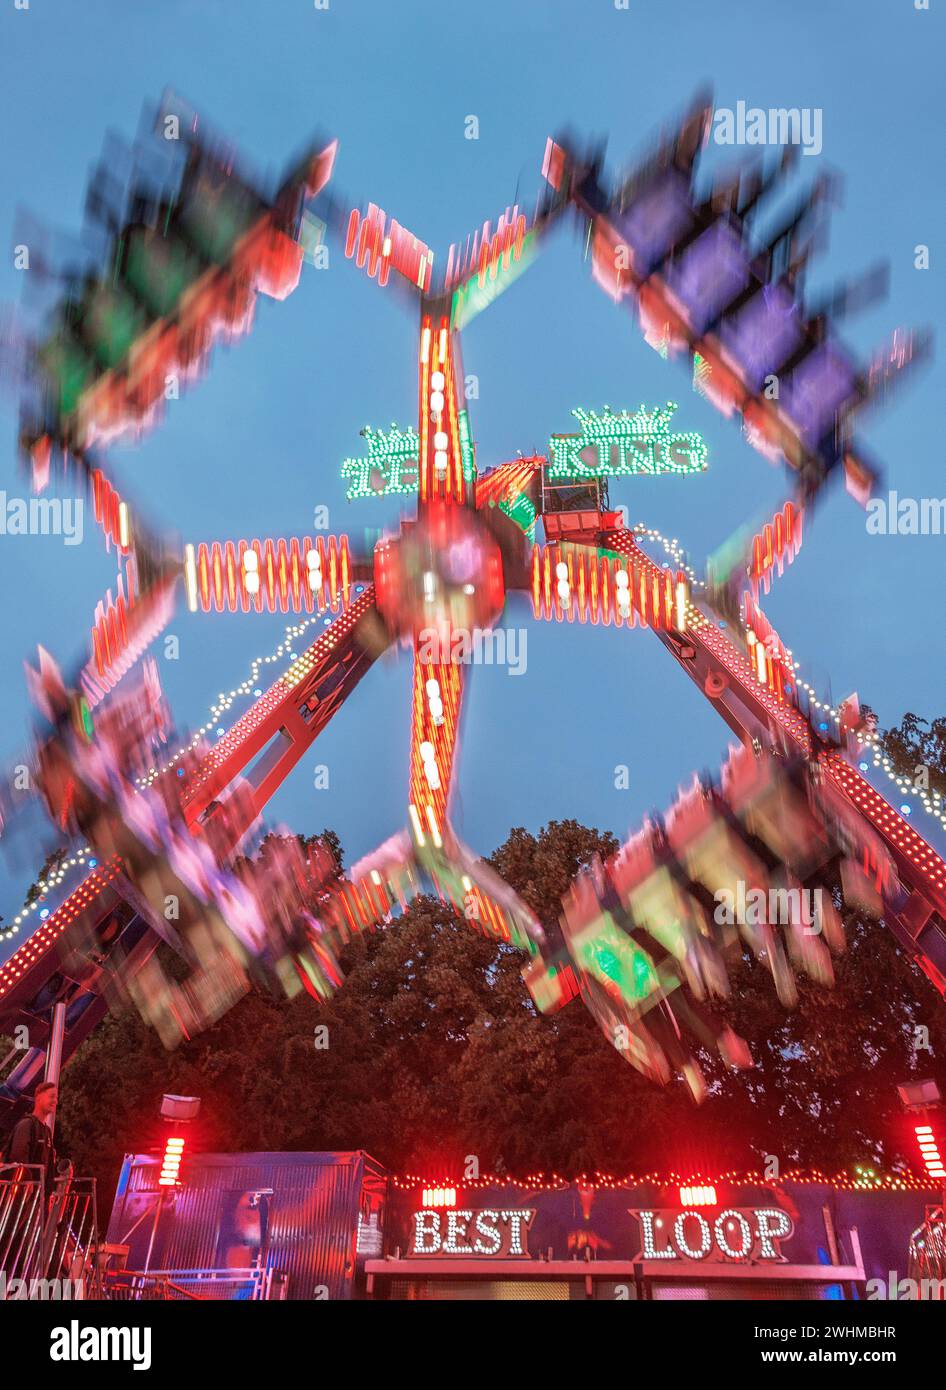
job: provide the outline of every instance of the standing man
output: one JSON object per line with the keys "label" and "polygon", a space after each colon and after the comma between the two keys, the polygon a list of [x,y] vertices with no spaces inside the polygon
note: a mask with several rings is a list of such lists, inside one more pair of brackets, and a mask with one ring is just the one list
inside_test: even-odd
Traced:
{"label": "standing man", "polygon": [[32,1113],[19,1120],[12,1130],[4,1156],[6,1163],[18,1164],[43,1165],[46,1194],[51,1193],[56,1173],[56,1155],[48,1120],[55,1110],[57,1099],[57,1088],[53,1082],[42,1082],[35,1089]]}

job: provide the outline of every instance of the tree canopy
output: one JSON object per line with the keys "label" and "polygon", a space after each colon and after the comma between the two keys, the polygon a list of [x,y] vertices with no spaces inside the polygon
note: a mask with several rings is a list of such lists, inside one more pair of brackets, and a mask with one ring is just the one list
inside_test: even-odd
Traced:
{"label": "tree canopy", "polygon": [[[848,916],[848,950],[839,962],[833,991],[801,980],[799,1005],[789,1013],[778,1002],[767,973],[745,962],[734,978],[732,1022],[751,1044],[756,1069],[734,1074],[709,1059],[710,1097],[697,1109],[679,1083],[661,1089],[644,1080],[613,1049],[578,1002],[549,1017],[537,1014],[520,976],[525,953],[483,936],[437,898],[421,897],[391,926],[354,938],[345,950],[346,983],[325,1005],[303,995],[289,1002],[255,989],[212,1028],[169,1054],[132,1011],[109,1016],[83,1046],[64,1073],[60,1111],[62,1142],[80,1171],[93,1172],[109,1192],[124,1152],[156,1142],[158,1105],[163,1092],[200,1095],[204,1101],[194,1143],[220,1151],[363,1148],[395,1170],[432,1174],[454,1171],[472,1153],[484,1172],[705,1171],[756,1166],[763,1155],[776,1155],[784,1169],[815,1165],[831,1173],[857,1163],[891,1166],[903,1155],[896,1084],[914,1074],[940,1074],[946,1050],[946,1011],[931,985],[907,960],[885,927]],[[548,919],[578,867],[615,848],[614,836],[564,820],[534,833],[516,827],[490,860],[540,915]],[[931,1052],[915,1051],[916,1026],[928,1027]]]}

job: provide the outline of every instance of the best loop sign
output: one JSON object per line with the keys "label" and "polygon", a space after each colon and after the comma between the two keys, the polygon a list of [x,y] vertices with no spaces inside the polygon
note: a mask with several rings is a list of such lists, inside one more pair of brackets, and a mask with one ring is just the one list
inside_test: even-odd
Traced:
{"label": "best loop sign", "polygon": [[695,1209],[633,1209],[641,1228],[641,1249],[637,1259],[685,1262],[732,1263],[780,1262],[786,1260],[780,1249],[780,1242],[793,1234],[793,1223],[789,1214],[778,1208],[741,1209],[725,1208],[716,1215]]}
{"label": "best loop sign", "polygon": [[454,1209],[442,1211],[427,1209],[413,1213],[410,1256],[505,1258],[529,1258],[528,1232],[535,1215],[532,1209]]}

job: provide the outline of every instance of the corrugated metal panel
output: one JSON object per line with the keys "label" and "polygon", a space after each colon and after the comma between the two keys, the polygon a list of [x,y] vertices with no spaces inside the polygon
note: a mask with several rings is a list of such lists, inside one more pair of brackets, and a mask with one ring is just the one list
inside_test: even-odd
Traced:
{"label": "corrugated metal panel", "polygon": [[[383,1170],[363,1152],[333,1154],[315,1153],[195,1154],[186,1158],[183,1187],[172,1194],[161,1217],[150,1263],[151,1269],[207,1269],[249,1265],[260,1248],[260,1208],[251,1209],[248,1195],[258,1189],[273,1188],[263,1207],[268,1213],[267,1245],[269,1266],[288,1275],[288,1298],[351,1298],[359,1210],[365,1178],[372,1182]],[[158,1161],[153,1155],[128,1155],[125,1161],[109,1227],[109,1241],[130,1245],[128,1267],[143,1268],[156,1204]]]}

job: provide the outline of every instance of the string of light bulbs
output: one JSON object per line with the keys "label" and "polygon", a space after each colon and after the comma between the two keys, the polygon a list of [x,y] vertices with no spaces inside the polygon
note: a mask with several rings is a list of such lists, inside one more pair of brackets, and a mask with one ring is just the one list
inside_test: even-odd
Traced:
{"label": "string of light bulbs", "polygon": [[817,1169],[792,1169],[776,1177],[763,1172],[737,1168],[711,1175],[672,1171],[633,1172],[620,1176],[598,1170],[569,1176],[557,1173],[538,1172],[518,1177],[502,1174],[486,1174],[473,1178],[452,1175],[435,1179],[411,1173],[392,1174],[393,1187],[401,1191],[432,1187],[457,1188],[468,1191],[480,1189],[511,1187],[529,1191],[548,1191],[563,1190],[573,1185],[594,1190],[622,1190],[644,1186],[691,1186],[708,1183],[741,1187],[779,1187],[784,1184],[828,1186],[837,1191],[883,1191],[912,1192],[937,1190],[935,1182],[903,1170],[881,1174],[871,1167],[855,1165],[852,1171],[841,1171],[832,1175]]}
{"label": "string of light bulbs", "polygon": [[[935,791],[916,785],[915,781],[898,774],[884,748],[879,736],[871,730],[856,730],[855,735],[863,755],[858,767],[861,772],[868,772],[872,763],[874,769],[884,773],[900,792],[918,797],[924,812],[935,820],[941,828],[946,829],[946,797]],[[685,570],[693,589],[706,587],[687,563],[685,555],[676,538],[669,539],[656,530],[642,525],[633,528],[636,537],[652,541],[660,545],[671,558],[675,566]],[[806,694],[811,709],[827,721],[839,722],[841,711],[829,702],[820,699],[813,686],[799,674],[799,666],[789,648],[783,647],[787,665],[791,668],[796,686]],[[901,801],[899,808],[902,815],[910,816],[914,808],[909,803]],[[701,612],[690,604],[687,615],[692,619],[705,619]]]}
{"label": "string of light bulbs", "polygon": [[63,860],[51,870],[45,879],[37,879],[35,886],[39,891],[37,897],[30,901],[25,900],[20,910],[9,925],[0,935],[4,939],[9,939],[18,933],[23,925],[31,914],[37,913],[42,921],[50,915],[50,909],[44,905],[44,900],[50,891],[60,886],[72,868],[94,869],[99,861],[92,855],[91,847],[85,846]]}
{"label": "string of light bulbs", "polygon": [[264,693],[257,684],[262,667],[278,662],[286,655],[291,665],[298,659],[294,648],[299,638],[321,619],[324,624],[331,620],[328,615],[315,615],[294,623],[288,624],[283,638],[272,653],[252,657],[249,675],[239,684],[228,692],[221,691],[210,707],[208,721],[199,727],[189,743],[180,748],[163,766],[154,766],[145,774],[136,779],[136,786],[141,789],[148,787],[161,775],[175,767],[186,754],[194,749],[206,735],[213,733],[219,738],[227,732],[218,723],[221,716],[229,711],[237,699],[249,697],[258,698]]}

